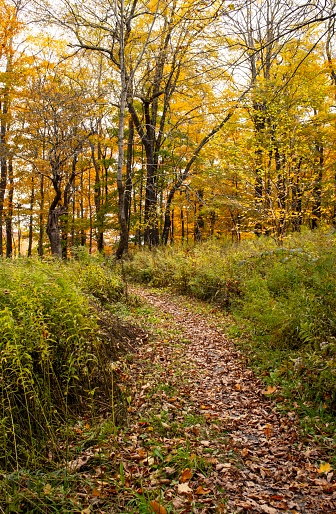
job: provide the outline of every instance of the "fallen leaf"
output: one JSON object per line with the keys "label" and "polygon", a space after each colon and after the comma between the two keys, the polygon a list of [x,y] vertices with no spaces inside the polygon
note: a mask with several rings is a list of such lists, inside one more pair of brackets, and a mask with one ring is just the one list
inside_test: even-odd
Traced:
{"label": "fallen leaf", "polygon": [[195,494],[200,495],[205,495],[209,494],[210,490],[210,489],[205,490],[202,486],[200,486],[196,489]]}
{"label": "fallen leaf", "polygon": [[218,463],[218,459],[214,457],[208,457],[210,458],[206,458],[206,462],[210,463],[208,464],[212,464],[214,465]]}
{"label": "fallen leaf", "polygon": [[192,492],[192,490],[189,486],[188,483],[183,483],[178,485],[178,493],[181,494],[188,494]]}
{"label": "fallen leaf", "polygon": [[165,471],[167,475],[171,475],[175,473],[175,468],[170,467],[166,467],[165,470]]}
{"label": "fallen leaf", "polygon": [[242,388],[241,384],[240,383],[236,383],[234,387],[236,390],[241,390]]}
{"label": "fallen leaf", "polygon": [[91,494],[91,496],[95,497],[99,497],[100,496],[100,492],[95,488],[94,488]]}
{"label": "fallen leaf", "polygon": [[151,466],[155,463],[155,459],[153,457],[149,457],[140,462],[145,465]]}
{"label": "fallen leaf", "polygon": [[231,463],[224,463],[223,465],[222,463],[220,470],[223,470],[221,471],[231,468]]}
{"label": "fallen leaf", "polygon": [[277,514],[278,511],[275,508],[267,506],[268,505],[261,505],[260,508],[263,509],[261,510],[267,514]]}
{"label": "fallen leaf", "polygon": [[269,385],[266,389],[262,391],[262,394],[267,395],[272,395],[277,389],[277,387],[275,386],[271,386]]}
{"label": "fallen leaf", "polygon": [[180,509],[184,506],[184,502],[181,498],[177,497],[172,501],[173,506],[176,510]]}
{"label": "fallen leaf", "polygon": [[84,509],[81,511],[81,514],[90,514],[91,512],[91,511],[90,507],[88,507]]}
{"label": "fallen leaf", "polygon": [[167,514],[167,510],[161,505],[156,501],[151,501],[150,504],[152,511],[157,514]]}
{"label": "fallen leaf", "polygon": [[44,494],[49,495],[51,493],[52,489],[51,483],[50,485],[49,483],[47,484],[43,487],[43,490]]}
{"label": "fallen leaf", "polygon": [[241,452],[241,454],[244,458],[245,457],[249,454],[249,450],[247,448],[243,448]]}
{"label": "fallen leaf", "polygon": [[146,458],[146,453],[141,447],[138,451],[138,456],[141,460],[142,459]]}
{"label": "fallen leaf", "polygon": [[272,433],[272,429],[270,424],[267,424],[265,428],[264,427],[263,431],[266,436],[267,437],[271,437]]}
{"label": "fallen leaf", "polygon": [[188,468],[186,468],[182,473],[179,481],[181,482],[179,483],[184,483],[191,479],[192,477],[192,473],[190,469]]}
{"label": "fallen leaf", "polygon": [[319,468],[318,471],[318,473],[328,473],[333,469],[330,463],[322,463]]}
{"label": "fallen leaf", "polygon": [[278,502],[276,506],[277,508],[278,509],[283,510],[287,510],[288,506],[286,502],[281,502],[283,501],[279,502]]}

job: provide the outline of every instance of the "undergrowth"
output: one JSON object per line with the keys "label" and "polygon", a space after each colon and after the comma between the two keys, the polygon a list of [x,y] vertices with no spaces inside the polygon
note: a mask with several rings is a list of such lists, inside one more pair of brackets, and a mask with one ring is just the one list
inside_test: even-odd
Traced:
{"label": "undergrowth", "polygon": [[99,316],[95,304],[96,299],[119,300],[124,290],[120,278],[98,262],[63,264],[52,261],[43,263],[34,259],[0,262],[0,352],[1,357],[0,380],[1,411],[0,416],[0,466],[9,472],[25,467],[34,469],[47,461],[51,467],[66,457],[63,450],[72,425],[77,415],[100,416],[103,402],[109,406],[114,373],[111,366],[112,345],[101,328]]}
{"label": "undergrowth", "polygon": [[336,258],[335,233],[331,230],[324,232],[306,232],[288,237],[280,248],[272,238],[263,238],[234,245],[214,241],[201,244],[194,247],[170,247],[149,252],[145,250],[137,252],[127,266],[127,273],[131,280],[157,287],[169,287],[180,293],[219,304],[222,309],[232,315],[236,324],[235,329],[240,336],[243,329],[246,337],[238,339],[238,343],[248,354],[252,365],[268,382],[281,387],[282,396],[297,409],[307,430],[326,436],[333,436],[336,425],[336,366],[335,362],[336,344]]}

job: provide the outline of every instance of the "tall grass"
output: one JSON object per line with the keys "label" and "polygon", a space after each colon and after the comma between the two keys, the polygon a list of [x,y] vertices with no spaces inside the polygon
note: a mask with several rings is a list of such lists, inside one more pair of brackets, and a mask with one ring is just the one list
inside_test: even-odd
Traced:
{"label": "tall grass", "polygon": [[97,401],[110,394],[112,381],[111,352],[108,341],[100,329],[97,311],[93,307],[96,298],[104,301],[117,300],[122,295],[123,287],[120,278],[98,262],[74,263],[66,265],[56,262],[40,262],[36,260],[0,261],[0,397],[1,401],[0,422],[0,466],[8,471],[18,469],[23,466],[33,468],[42,464],[51,454],[53,462],[65,458],[64,451],[60,451],[69,424],[76,414],[99,409]]}

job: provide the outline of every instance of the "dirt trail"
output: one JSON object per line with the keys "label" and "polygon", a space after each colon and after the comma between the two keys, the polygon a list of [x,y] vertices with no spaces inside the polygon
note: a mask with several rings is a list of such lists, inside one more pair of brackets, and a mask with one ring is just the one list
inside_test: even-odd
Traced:
{"label": "dirt trail", "polygon": [[[206,422],[201,437],[205,435],[207,440],[197,440],[198,427],[185,428],[189,437],[196,445],[198,453],[206,456],[212,467],[211,471],[203,480],[203,490],[208,491],[195,496],[196,483],[188,482],[189,491],[183,492],[183,487],[167,489],[163,501],[174,501],[174,512],[281,513],[336,513],[336,485],[333,473],[318,473],[320,457],[316,448],[304,448],[299,439],[296,416],[294,412],[281,417],[276,411],[274,402],[262,392],[264,387],[245,365],[240,353],[236,349],[204,315],[193,312],[183,306],[183,301],[177,297],[159,295],[150,291],[137,289],[136,293],[165,316],[170,317],[185,343],[179,346],[177,357],[171,344],[141,348],[138,360],[149,357],[153,363],[160,362],[170,376],[169,365],[176,356],[181,364],[181,372],[186,380],[180,388],[177,400],[159,399],[164,407],[165,401],[173,411],[179,401],[185,413],[188,405],[193,405],[193,409],[205,418]],[[138,407],[141,411],[141,401],[138,397]],[[135,377],[138,364],[134,364]],[[184,363],[190,366],[184,371]],[[199,504],[193,500],[197,496]]]}

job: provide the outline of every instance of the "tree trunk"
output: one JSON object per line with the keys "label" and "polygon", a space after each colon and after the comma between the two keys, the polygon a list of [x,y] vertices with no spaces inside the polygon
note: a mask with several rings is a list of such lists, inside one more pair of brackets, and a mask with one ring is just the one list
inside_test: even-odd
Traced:
{"label": "tree trunk", "polygon": [[12,227],[13,219],[13,202],[14,188],[13,165],[11,158],[8,163],[8,177],[9,181],[8,196],[8,204],[6,218],[6,257],[11,259],[13,251],[13,231]]}
{"label": "tree trunk", "polygon": [[7,183],[7,156],[6,133],[6,127],[7,129],[6,121],[4,118],[7,113],[6,101],[1,107],[0,103],[0,111],[2,115],[0,125],[0,256],[4,255],[3,254],[3,237],[2,233],[3,223],[4,201]]}
{"label": "tree trunk", "polygon": [[128,225],[125,210],[125,189],[123,181],[124,149],[125,114],[128,90],[128,85],[126,75],[124,48],[124,27],[123,23],[124,11],[124,0],[121,0],[120,7],[120,51],[119,55],[120,59],[120,74],[121,84],[120,103],[119,114],[118,137],[118,152],[117,175],[118,205],[118,210],[120,229],[120,236],[119,243],[116,254],[116,259],[121,259],[123,255],[128,253]]}
{"label": "tree trunk", "polygon": [[97,249],[99,253],[103,252],[104,248],[104,212],[102,198],[102,172],[101,167],[99,164],[99,160],[102,158],[100,144],[98,141],[97,146],[97,159],[95,153],[95,148],[93,143],[91,143],[91,156],[95,171],[94,196],[94,201],[96,214],[95,221],[96,233]]}
{"label": "tree trunk", "polygon": [[40,180],[40,203],[39,224],[39,233],[38,250],[38,254],[41,258],[42,257],[44,252],[43,249],[43,244],[44,222],[44,177],[45,176],[41,175]]}
{"label": "tree trunk", "polygon": [[133,170],[133,155],[134,133],[134,124],[132,118],[129,118],[128,133],[127,151],[126,170],[125,195],[125,213],[127,225],[129,231],[130,225],[131,200],[132,194]]}
{"label": "tree trunk", "polygon": [[28,257],[31,257],[32,253],[33,239],[33,212],[35,197],[34,175],[32,175],[31,187],[30,208],[29,227],[28,248]]}
{"label": "tree trunk", "polygon": [[317,170],[314,183],[313,194],[313,199],[312,216],[311,225],[312,229],[316,229],[321,218],[322,191],[323,168],[324,162],[324,148],[322,144],[317,143],[315,147],[317,156]]}
{"label": "tree trunk", "polygon": [[59,220],[60,216],[64,213],[63,207],[57,207],[55,208],[50,208],[49,210],[47,226],[46,232],[47,232],[50,241],[51,251],[52,255],[62,260],[62,249],[60,233]]}

